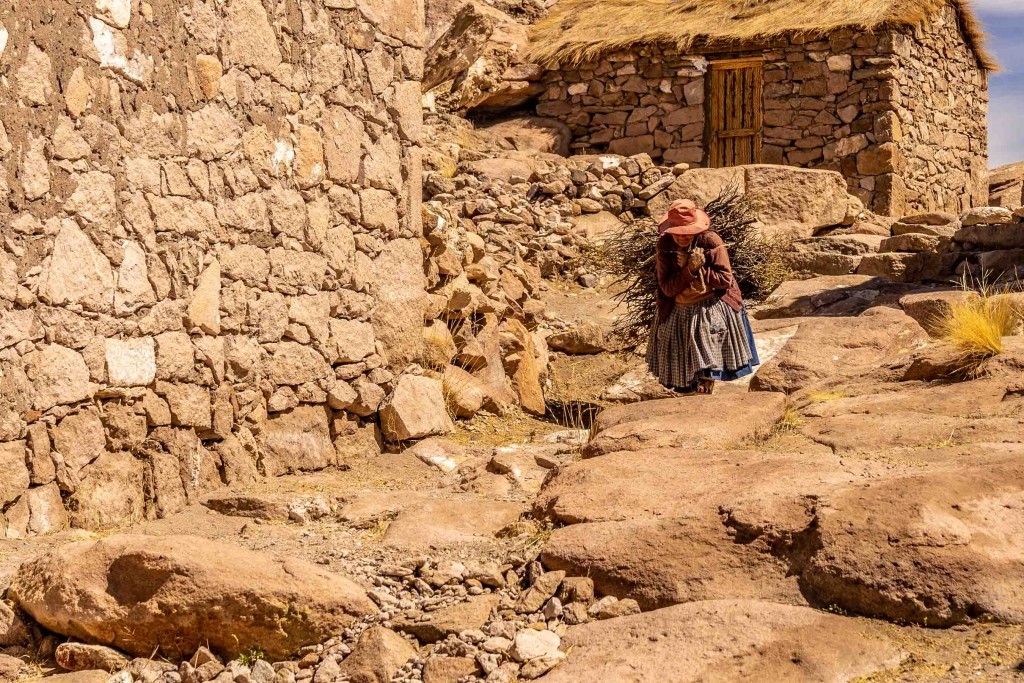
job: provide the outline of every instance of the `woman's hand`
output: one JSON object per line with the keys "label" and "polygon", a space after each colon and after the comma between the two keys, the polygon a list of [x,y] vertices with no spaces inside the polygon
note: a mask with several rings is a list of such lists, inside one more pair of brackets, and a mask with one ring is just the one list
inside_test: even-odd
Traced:
{"label": "woman's hand", "polygon": [[693,249],[688,256],[685,263],[679,264],[686,267],[690,273],[695,273],[699,270],[704,267],[706,259],[705,250],[699,247]]}

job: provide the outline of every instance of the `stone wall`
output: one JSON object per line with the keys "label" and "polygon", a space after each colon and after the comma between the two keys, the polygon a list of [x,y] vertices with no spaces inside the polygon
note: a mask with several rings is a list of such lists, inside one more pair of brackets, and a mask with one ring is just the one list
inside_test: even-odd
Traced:
{"label": "stone wall", "polygon": [[[683,56],[672,47],[646,46],[607,55],[600,61],[546,73],[536,112],[565,121],[573,130],[576,149],[631,154],[646,152],[664,163],[707,164],[704,147],[706,79],[709,59],[761,56],[765,58],[763,162],[841,171],[848,180],[850,191],[877,213],[901,215],[909,208],[927,210],[949,207],[952,195],[972,197],[978,171],[988,165],[984,137],[985,78],[964,43],[949,9],[940,22],[915,37],[911,30],[868,33],[841,29],[818,41],[786,36],[739,52]],[[966,96],[953,95],[946,84],[962,80],[969,86]],[[966,202],[985,203],[977,197]],[[928,190],[933,183],[943,189]]]}
{"label": "stone wall", "polygon": [[897,182],[894,192],[903,195],[903,203],[907,210],[933,211],[942,210],[958,214],[973,206],[985,206],[988,202],[987,170],[988,162],[987,118],[988,100],[987,75],[979,69],[974,55],[958,29],[956,12],[949,6],[937,20],[916,35],[908,30],[893,37],[897,78],[892,94],[899,125],[892,140],[900,151],[894,154],[894,170],[903,183]]}
{"label": "stone wall", "polygon": [[422,9],[400,0],[51,0],[7,3],[0,13],[0,527],[11,538],[73,526],[99,530],[174,512],[219,485],[248,483],[263,475],[318,469],[378,448],[372,419],[398,372],[419,355],[425,290],[422,266],[419,165]]}

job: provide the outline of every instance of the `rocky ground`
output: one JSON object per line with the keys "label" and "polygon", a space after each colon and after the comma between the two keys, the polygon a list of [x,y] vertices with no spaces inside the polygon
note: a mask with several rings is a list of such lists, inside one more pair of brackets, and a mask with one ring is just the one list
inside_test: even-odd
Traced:
{"label": "rocky ground", "polygon": [[[210,495],[202,505],[110,535],[72,531],[0,544],[0,580],[22,617],[2,608],[0,675],[16,680],[76,670],[71,681],[139,681],[228,682],[607,680],[1014,681],[1024,676],[1024,557],[1017,539],[1024,530],[1024,337],[1006,337],[1004,351],[961,382],[946,348],[919,324],[960,294],[851,276],[788,283],[755,316],[765,363],[749,388],[729,387],[712,397],[660,399],[607,408],[586,433],[534,418],[476,418],[449,439],[427,439],[402,452],[352,460],[347,470],[281,477]],[[579,320],[608,321],[611,306],[607,290],[552,285],[545,294],[548,312],[571,327]],[[615,371],[576,371],[580,386],[611,380],[637,363],[608,353],[556,356],[550,368],[555,375],[588,360]],[[608,406],[606,386],[587,399]]]}

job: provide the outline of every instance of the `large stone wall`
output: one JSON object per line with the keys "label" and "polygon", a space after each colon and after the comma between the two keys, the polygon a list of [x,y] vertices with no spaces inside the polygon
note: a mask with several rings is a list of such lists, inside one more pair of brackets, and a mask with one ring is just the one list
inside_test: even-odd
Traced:
{"label": "large stone wall", "polygon": [[987,125],[988,91],[986,74],[978,68],[975,56],[958,29],[956,12],[949,6],[931,25],[916,34],[908,30],[893,37],[897,80],[892,94],[899,125],[893,140],[899,151],[894,160],[895,171],[902,182],[897,181],[896,191],[902,194],[906,212],[942,210],[958,214],[973,206],[985,206],[988,202],[988,132]]}
{"label": "large stone wall", "polygon": [[13,538],[73,526],[99,530],[176,511],[212,488],[290,471],[318,469],[378,448],[372,418],[400,371],[419,354],[426,285],[422,267],[419,166],[422,9],[400,0],[117,0],[15,2],[0,10],[0,508],[0,531]]}
{"label": "large stone wall", "polygon": [[[950,8],[940,21],[916,35],[909,29],[870,33],[839,29],[820,41],[787,36],[737,52],[682,56],[674,48],[655,45],[609,54],[598,62],[547,72],[536,112],[565,121],[573,130],[575,149],[630,154],[646,152],[665,163],[707,164],[704,146],[706,79],[709,59],[760,56],[765,59],[763,162],[841,171],[848,180],[850,191],[879,214],[901,215],[909,210],[951,209],[952,196],[983,204],[985,200],[975,195],[977,172],[988,164],[985,143],[985,77],[964,42]],[[961,96],[945,86],[962,79],[968,90]]]}

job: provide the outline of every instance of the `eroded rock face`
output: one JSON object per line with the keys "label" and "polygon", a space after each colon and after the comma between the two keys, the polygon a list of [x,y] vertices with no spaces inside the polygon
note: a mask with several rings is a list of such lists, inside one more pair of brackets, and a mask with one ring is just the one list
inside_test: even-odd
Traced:
{"label": "eroded rock face", "polygon": [[186,658],[203,644],[225,657],[235,657],[244,647],[241,643],[259,643],[269,658],[284,659],[304,645],[318,643],[360,618],[377,610],[364,592],[348,580],[298,560],[279,561],[238,547],[194,537],[113,536],[97,541],[84,541],[59,547],[23,565],[15,576],[8,593],[19,606],[48,629],[83,641],[107,645],[138,656],[149,656],[158,648],[169,657]]}

